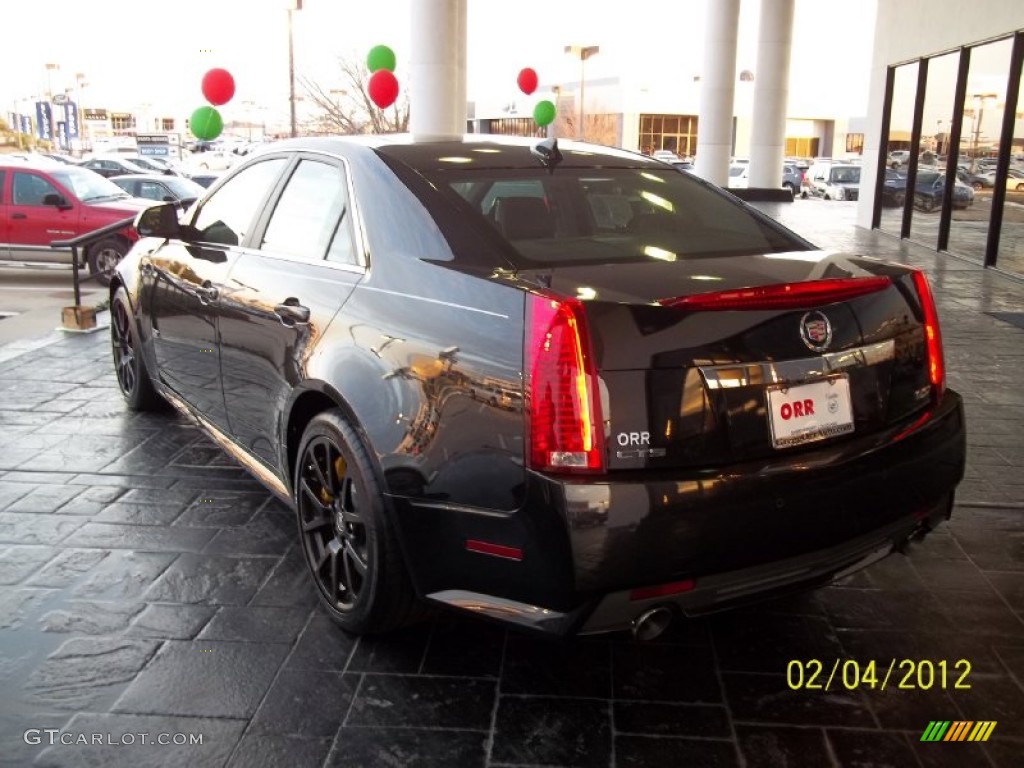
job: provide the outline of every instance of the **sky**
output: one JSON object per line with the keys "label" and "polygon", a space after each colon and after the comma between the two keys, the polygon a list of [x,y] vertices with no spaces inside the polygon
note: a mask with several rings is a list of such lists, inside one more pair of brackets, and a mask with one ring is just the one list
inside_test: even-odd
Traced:
{"label": "sky", "polygon": [[[26,34],[5,34],[0,59],[0,115],[14,109],[17,102],[25,112],[31,99],[50,90],[75,92],[77,72],[85,75],[82,106],[184,115],[205,103],[200,88],[203,72],[221,66],[233,73],[237,87],[235,98],[221,109],[226,119],[252,119],[246,112],[258,112],[271,121],[285,117],[288,105],[287,0],[56,0],[10,2],[2,13]],[[587,62],[587,79],[619,76],[638,87],[671,89],[692,83],[701,68],[704,16],[707,0],[468,0],[467,82],[469,99],[493,104],[522,97],[515,85],[516,74],[525,65],[537,69],[542,85],[577,81],[580,63],[563,52],[565,45],[600,45],[601,53]],[[815,111],[863,114],[866,110],[875,3],[851,3],[840,0],[796,0],[791,106],[813,97]],[[296,73],[330,88],[342,86],[336,63],[343,56],[362,61],[372,45],[387,44],[397,52],[399,85],[407,87],[410,0],[303,0],[303,10],[293,13]],[[737,70],[755,68],[759,1],[743,0]],[[859,42],[828,53],[842,58],[843,66],[822,63],[820,30],[842,17],[843,40]]]}

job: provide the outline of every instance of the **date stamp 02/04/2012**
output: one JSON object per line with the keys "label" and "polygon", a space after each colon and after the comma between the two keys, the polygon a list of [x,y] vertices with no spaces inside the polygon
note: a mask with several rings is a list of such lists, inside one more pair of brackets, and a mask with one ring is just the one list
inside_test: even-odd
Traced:
{"label": "date stamp 02/04/2012", "polygon": [[957,661],[899,658],[884,660],[872,660],[862,663],[854,659],[837,658],[829,660],[810,659],[789,661],[786,668],[787,684],[791,690],[825,691],[846,690],[885,690],[889,688],[901,690],[967,690],[971,688],[969,681],[972,665],[966,658]]}

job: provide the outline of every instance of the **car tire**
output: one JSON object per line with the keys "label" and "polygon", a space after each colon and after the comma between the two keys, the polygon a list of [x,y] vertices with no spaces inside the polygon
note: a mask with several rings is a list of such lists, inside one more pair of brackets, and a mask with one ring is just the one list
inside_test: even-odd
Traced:
{"label": "car tire", "polygon": [[112,280],[116,265],[130,249],[128,242],[120,238],[114,237],[108,237],[92,245],[88,251],[88,264],[90,272],[100,285],[109,286]]}
{"label": "car tire", "polygon": [[115,291],[110,307],[111,344],[115,373],[119,388],[129,408],[136,411],[147,411],[163,409],[165,402],[154,388],[141,352],[138,336],[126,290],[121,286]]}
{"label": "car tire", "polygon": [[797,193],[797,187],[792,183],[788,182],[784,184],[783,183],[783,187],[789,190],[791,194],[795,197]]}
{"label": "car tire", "polygon": [[355,633],[383,633],[411,623],[421,611],[401,556],[396,537],[386,513],[382,488],[368,452],[339,409],[319,413],[310,421],[301,438],[295,468],[293,492],[302,551],[322,604],[334,621],[343,629]]}
{"label": "car tire", "polygon": [[978,191],[982,190],[984,186],[981,182],[976,181],[971,184],[973,190]]}
{"label": "car tire", "polygon": [[1015,190],[1018,192],[1024,192],[1024,183],[1018,183],[1016,186]]}

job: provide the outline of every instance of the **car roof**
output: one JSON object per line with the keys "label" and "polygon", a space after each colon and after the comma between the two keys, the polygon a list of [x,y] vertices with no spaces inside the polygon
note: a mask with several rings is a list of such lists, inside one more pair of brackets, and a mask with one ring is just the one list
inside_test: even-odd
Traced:
{"label": "car roof", "polygon": [[[544,139],[484,134],[421,137],[408,134],[375,135],[332,137],[310,137],[285,140],[266,145],[250,155],[246,159],[281,150],[315,151],[343,155],[369,150],[391,157],[421,171],[434,170],[519,168],[536,169],[540,163],[529,151]],[[665,163],[638,153],[597,145],[559,139],[557,144],[564,158],[558,167],[589,168],[607,167],[665,169]]]}
{"label": "car roof", "polygon": [[150,174],[120,174],[109,178],[113,181],[120,180],[162,181],[166,181],[169,177],[163,174],[152,173]]}

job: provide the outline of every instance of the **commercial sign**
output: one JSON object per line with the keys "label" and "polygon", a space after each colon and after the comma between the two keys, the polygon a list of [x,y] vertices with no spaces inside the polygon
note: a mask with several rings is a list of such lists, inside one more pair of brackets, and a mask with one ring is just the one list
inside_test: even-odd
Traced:
{"label": "commercial sign", "polygon": [[20,132],[27,135],[32,133],[32,124],[30,115],[20,115]]}
{"label": "commercial sign", "polygon": [[76,103],[72,101],[68,101],[63,105],[66,137],[69,139],[77,139],[80,134],[79,130],[78,107]]}
{"label": "commercial sign", "polygon": [[92,109],[86,108],[82,110],[84,120],[89,121],[106,121],[108,118],[108,114],[106,109]]}
{"label": "commercial sign", "polygon": [[52,123],[52,115],[50,103],[43,101],[38,101],[36,104],[36,113],[37,135],[40,140],[48,141],[52,139],[51,129]]}
{"label": "commercial sign", "polygon": [[139,154],[143,156],[166,156],[170,154],[169,148],[170,142],[170,137],[166,134],[137,134],[136,138]]}

